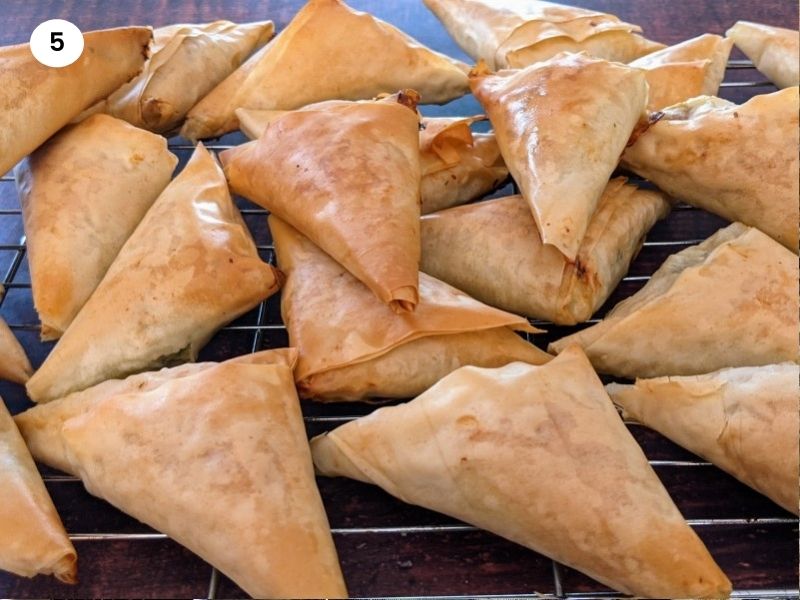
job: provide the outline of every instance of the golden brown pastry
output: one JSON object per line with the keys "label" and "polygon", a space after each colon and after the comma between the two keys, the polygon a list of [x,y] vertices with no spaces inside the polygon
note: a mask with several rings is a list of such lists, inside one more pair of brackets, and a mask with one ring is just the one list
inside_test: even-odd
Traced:
{"label": "golden brown pastry", "polygon": [[648,230],[669,212],[670,204],[661,193],[639,189],[622,178],[615,178],[609,183],[593,216],[574,262],[570,262],[555,247],[543,245],[527,203],[518,195],[481,202],[428,215],[421,219],[422,258],[420,270],[454,286],[480,301],[511,312],[567,325],[587,320],[602,305],[625,274],[632,259],[640,248]]}
{"label": "golden brown pastry", "polygon": [[[420,133],[420,159],[421,175],[420,190],[422,215],[469,202],[493,191],[509,176],[500,153],[494,133],[473,133],[470,128],[471,124],[486,118],[482,116],[466,117],[423,118]],[[258,139],[270,123],[288,112],[250,109],[236,109],[236,113],[241,130],[251,139]]]}
{"label": "golden brown pastry", "polygon": [[652,53],[631,62],[629,66],[645,69],[649,88],[648,110],[655,111],[700,95],[716,95],[723,79],[732,44],[732,40],[713,34],[705,34]]}
{"label": "golden brown pastry", "polygon": [[[25,384],[28,380],[33,372],[30,362],[24,350],[3,318],[0,316],[0,379],[11,381],[16,383]],[[2,285],[0,285],[0,297],[2,297],[5,291]]]}
{"label": "golden brown pastry", "polygon": [[562,51],[576,52],[585,51],[592,56],[625,63],[665,46],[639,36],[640,27],[623,22],[614,15],[576,7],[536,0],[424,0],[425,4],[439,19],[463,50],[475,60],[483,59],[492,69],[519,68],[550,58]]}
{"label": "golden brown pastry", "polygon": [[543,367],[514,363],[498,369],[465,367],[455,371],[413,401],[397,406],[382,408],[312,440],[312,454],[319,473],[329,476],[345,476],[377,485],[406,502],[439,511],[509,539],[581,571],[616,590],[636,596],[659,598],[724,598],[731,592],[730,583],[681,515],[616,412],[587,359],[579,349],[574,346]]}
{"label": "golden brown pastry", "polygon": [[467,65],[433,51],[391,25],[366,13],[353,10],[340,0],[309,0],[277,37],[219,85],[190,111],[181,135],[192,140],[218,136],[238,127],[234,111],[238,108],[267,109],[292,109],[329,99],[359,100],[405,88],[414,88],[421,94],[423,102],[443,104],[468,92]]}
{"label": "golden brown pastry", "polygon": [[97,286],[119,251],[168,182],[179,159],[168,151],[166,139],[106,115],[97,114],[78,124],[65,128],[17,166],[15,172],[24,221],[34,304],[41,320],[42,340],[51,340],[60,337]]}
{"label": "golden brown pastry", "polygon": [[675,442],[715,464],[793,513],[798,514],[800,501],[798,494],[798,382],[800,378],[800,367],[792,362],[766,366],[732,368],[698,376],[640,379],[633,385],[610,384],[607,389],[613,401],[622,407],[627,416],[655,429]]}
{"label": "golden brown pastry", "polygon": [[93,109],[105,112],[139,127],[158,133],[167,133],[177,130],[192,107],[238,67],[255,49],[264,45],[274,33],[274,24],[270,21],[241,24],[221,20],[203,24],[177,24],[155,29],[151,56],[138,76],[120,88]]}
{"label": "golden brown pastry", "polygon": [[521,70],[507,70],[492,74],[479,66],[469,75],[472,91],[485,109],[494,127],[501,153],[510,172],[532,209],[543,243],[554,246],[570,260],[574,261],[592,215],[635,125],[643,115],[647,100],[647,86],[644,71],[578,54],[562,53],[546,62],[538,63]]}
{"label": "golden brown pastry", "polygon": [[419,229],[419,184],[418,117],[414,107],[414,92],[407,92],[373,102],[325,102],[283,115],[273,121],[258,140],[222,153],[221,158],[232,191],[253,201],[290,223],[341,264],[394,310],[413,311],[418,301]]}
{"label": "golden brown pastry", "polygon": [[288,276],[282,295],[281,310],[291,343],[300,354],[295,376],[300,396],[323,400],[356,400],[368,397],[409,397],[420,393],[450,372],[464,365],[499,366],[514,361],[542,364],[552,358],[516,334],[513,330],[535,332],[525,319],[484,305],[432,277],[420,273],[420,304],[414,313],[396,314],[376,299],[364,285],[292,227],[274,216],[270,216],[269,223],[280,267]]}
{"label": "golden brown pastry", "polygon": [[782,88],[800,85],[800,31],[745,21],[739,21],[726,32],[726,37],[731,38],[739,49],[755,64],[756,68],[769,78],[777,87]]}
{"label": "golden brown pastry", "polygon": [[120,251],[103,279],[41,367],[27,383],[28,394],[36,402],[49,401],[108,379],[195,359],[199,350],[220,327],[253,307],[280,288],[281,279],[278,272],[260,259],[250,233],[231,199],[222,171],[214,157],[200,144],[186,167],[163,192]]}
{"label": "golden brown pastry", "polygon": [[756,96],[740,106],[714,97],[699,97],[663,110],[664,116],[639,136],[634,144],[626,150],[622,160],[625,167],[650,180],[668,194],[733,221],[739,221],[758,228],[796,252],[798,248],[799,197],[798,176],[798,113],[800,106],[799,88],[793,87],[772,94]]}
{"label": "golden brown pastry", "polygon": [[13,419],[0,398],[0,569],[25,577],[32,577],[38,574],[51,574],[64,583],[77,583],[77,554],[66,533],[57,512]]}
{"label": "golden brown pastry", "polygon": [[179,542],[224,573],[254,598],[341,598],[347,595],[325,512],[316,485],[306,434],[291,374],[296,355],[290,348],[263,352],[221,363],[205,363],[134,376],[124,381],[108,382],[17,415],[17,423],[37,458],[50,463],[48,453],[39,454],[40,447],[60,456],[51,466],[60,467],[63,462],[82,479],[88,491]]}
{"label": "golden brown pastry", "polygon": [[726,367],[755,366],[798,360],[798,257],[756,229],[737,223],[721,230],[697,246],[692,246],[669,257],[641,290],[616,306],[600,323],[550,344],[550,351],[561,352],[572,344],[580,344],[598,372],[629,378],[703,374]]}
{"label": "golden brown pastry", "polygon": [[34,150],[82,111],[109,94],[139,73],[148,54],[148,46],[152,38],[152,30],[144,27],[129,27],[84,33],[84,49],[80,58],[71,65],[61,68],[49,68],[38,62],[31,53],[28,44],[0,47],[0,174],[5,174],[22,158]]}

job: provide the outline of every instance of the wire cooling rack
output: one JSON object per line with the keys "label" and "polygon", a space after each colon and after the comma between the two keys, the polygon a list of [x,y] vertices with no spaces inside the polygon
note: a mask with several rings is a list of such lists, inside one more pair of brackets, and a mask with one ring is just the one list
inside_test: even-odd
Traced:
{"label": "wire cooling rack", "polygon": [[[506,576],[502,566],[521,557],[533,558],[540,573],[532,587],[499,594],[432,595],[425,598],[481,598],[606,599],[620,596],[564,566],[519,547],[498,540],[467,525],[421,509],[405,506],[374,488],[356,482],[319,479],[346,577],[353,593],[374,597],[388,589],[413,590],[407,599],[443,586],[414,573],[415,552],[392,554],[376,567],[383,578],[394,575],[397,587],[373,586],[359,572],[369,567],[358,552],[371,545],[414,544],[414,539],[446,538],[449,552],[468,536],[479,558],[466,569],[446,565],[468,579],[464,584],[469,587],[476,571],[493,564],[499,589]],[[797,598],[797,520],[695,456],[683,451],[651,431],[629,421],[628,426],[684,513],[696,513],[687,518],[737,586],[732,597],[768,599]],[[38,343],[39,324],[33,311],[25,243],[13,179],[10,174],[0,178],[0,267],[7,292],[0,305],[10,301],[11,328],[20,338],[35,364],[41,361],[53,345]],[[701,241],[725,222],[687,205],[678,205],[667,219],[655,226],[627,276],[595,318],[577,327],[558,327],[544,321],[531,321],[550,333],[531,340],[540,345],[599,320],[609,308],[644,285],[666,256]],[[121,515],[97,500],[89,511],[71,509],[73,501],[80,506],[86,494],[76,478],[43,468],[43,475],[80,556],[86,543],[127,543],[152,542],[164,541],[167,537]],[[262,302],[256,309],[222,329],[201,355],[200,359],[219,360],[265,348],[286,346],[288,338],[279,313],[278,296]],[[315,435],[370,412],[375,405],[359,403],[325,405],[303,402],[304,419],[310,435]],[[740,102],[753,93],[767,93],[775,89],[756,72],[748,60],[731,60],[720,94]],[[252,232],[262,258],[274,264],[275,258],[266,222],[267,211],[237,198],[242,213]],[[215,569],[208,567],[206,599],[245,595]],[[20,388],[0,388],[14,413],[28,406]],[[169,146],[184,165],[193,147],[175,138]],[[241,142],[242,136],[227,136],[219,143],[206,145],[217,152]],[[360,498],[352,515],[339,508],[343,496]],[[0,579],[0,593],[27,588],[4,586],[10,579]],[[755,565],[762,575],[752,578],[747,573]],[[739,542],[739,548],[728,556],[724,550]],[[646,187],[648,183],[631,176],[631,181]],[[768,573],[780,573],[778,584]],[[351,539],[371,540],[351,545]],[[513,192],[509,187],[494,195]]]}

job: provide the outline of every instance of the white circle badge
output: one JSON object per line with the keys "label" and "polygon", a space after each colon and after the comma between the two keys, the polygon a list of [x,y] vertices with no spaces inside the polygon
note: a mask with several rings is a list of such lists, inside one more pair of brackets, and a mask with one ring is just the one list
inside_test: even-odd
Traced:
{"label": "white circle badge", "polygon": [[68,66],[80,58],[84,48],[84,40],[81,31],[71,22],[60,19],[52,19],[41,23],[32,32],[30,40],[30,46],[33,56],[43,65],[56,68]]}

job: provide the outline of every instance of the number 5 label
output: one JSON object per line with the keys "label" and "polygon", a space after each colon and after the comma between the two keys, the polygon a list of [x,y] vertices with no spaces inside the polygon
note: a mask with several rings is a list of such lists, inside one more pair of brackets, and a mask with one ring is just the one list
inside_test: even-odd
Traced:
{"label": "number 5 label", "polygon": [[34,30],[30,39],[31,52],[36,59],[45,66],[58,68],[68,66],[80,58],[84,48],[84,40],[81,31],[71,22],[60,19],[52,19],[39,24]]}

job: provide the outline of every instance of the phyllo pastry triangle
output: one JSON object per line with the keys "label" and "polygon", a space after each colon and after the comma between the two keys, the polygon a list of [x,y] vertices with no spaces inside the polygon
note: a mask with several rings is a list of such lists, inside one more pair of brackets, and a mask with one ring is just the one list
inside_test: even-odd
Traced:
{"label": "phyllo pastry triangle", "polygon": [[794,251],[798,250],[799,195],[798,170],[798,114],[800,107],[798,88],[794,87],[770,94],[756,96],[740,106],[715,97],[699,97],[663,110],[663,116],[642,133],[625,152],[622,159],[623,166],[650,180],[668,194],[733,221],[739,221],[758,228]]}
{"label": "phyllo pastry triangle", "polygon": [[40,63],[33,57],[28,44],[0,47],[0,174],[5,174],[22,158],[34,150],[82,111],[108,95],[139,73],[148,55],[148,46],[152,39],[152,30],[144,27],[129,27],[83,33],[84,49],[80,58],[71,65],[61,68],[50,68]]}
{"label": "phyllo pastry triangle", "polygon": [[200,144],[185,168],[165,189],[120,251],[101,282],[41,367],[28,382],[28,395],[37,402],[52,400],[108,379],[195,359],[199,350],[220,327],[253,307],[280,288],[281,279],[278,272],[260,259],[254,242],[231,198],[222,171],[213,156]]}
{"label": "phyllo pastry triangle", "polygon": [[576,52],[585,51],[592,56],[625,63],[665,46],[639,36],[640,27],[623,22],[616,16],[602,12],[537,0],[424,0],[427,7],[436,15],[459,45],[475,60],[484,59],[492,69],[519,68],[547,59],[562,51]]}
{"label": "phyllo pastry triangle", "polygon": [[626,415],[658,431],[675,442],[723,469],[793,513],[798,514],[800,499],[798,495],[798,383],[800,379],[800,367],[792,362],[773,365],[733,368],[696,376],[670,377],[637,380],[635,385],[610,384],[607,389],[613,401],[623,408]]}
{"label": "phyllo pastry triangle", "polygon": [[480,301],[515,313],[568,325],[587,320],[602,305],[625,274],[631,261],[640,248],[649,229],[669,212],[670,204],[662,194],[627,184],[625,178],[616,178],[609,183],[590,222],[574,262],[568,261],[555,247],[543,244],[527,203],[520,195],[490,200],[426,215],[421,221],[422,259],[421,270],[456,287]]}
{"label": "phyllo pastry triangle", "polygon": [[404,88],[414,88],[421,94],[423,102],[443,104],[468,92],[467,69],[465,64],[433,51],[391,25],[366,13],[353,10],[340,0],[310,0],[277,37],[219,85],[190,111],[181,135],[189,139],[215,137],[237,128],[236,108],[273,109],[294,109],[313,103],[331,99],[357,100],[370,98]]}
{"label": "phyllo pastry triangle", "polygon": [[329,101],[284,114],[270,123],[257,141],[223,152],[221,157],[232,191],[253,201],[290,223],[370,288],[380,300],[398,311],[413,311],[418,301],[420,186],[418,118],[415,108],[416,93],[409,91],[375,101],[357,102]]}
{"label": "phyllo pastry triangle", "polygon": [[699,245],[690,247],[669,257],[640,291],[620,303],[599,323],[552,343],[551,351],[561,352],[573,343],[580,344],[598,372],[629,378],[703,374],[726,367],[755,366],[798,360],[798,257],[758,230],[736,223],[719,231]]}
{"label": "phyllo pastry triangle", "polygon": [[282,295],[281,311],[291,344],[298,349],[299,359],[295,374],[300,395],[321,400],[355,400],[371,397],[410,397],[422,392],[451,371],[463,365],[498,366],[514,361],[542,364],[552,358],[517,335],[513,330],[535,332],[525,319],[484,305],[461,292],[420,272],[420,303],[414,313],[396,314],[379,300],[360,282],[291,226],[271,215],[270,226],[280,267],[288,276]]}
{"label": "phyllo pastry triangle", "polygon": [[654,111],[702,95],[716,95],[723,79],[732,44],[732,40],[713,34],[705,34],[649,54],[630,63],[630,66],[645,69],[649,86],[648,109]]}
{"label": "phyllo pastry triangle", "polygon": [[[17,383],[23,384],[27,382],[33,372],[30,362],[24,350],[4,319],[0,316],[0,379],[11,381]],[[4,288],[0,284],[0,298],[4,293]]]}
{"label": "phyllo pastry triangle", "polygon": [[587,359],[579,349],[574,346],[546,365],[532,366],[517,362],[497,369],[465,367],[455,371],[413,401],[401,405],[382,408],[312,440],[312,454],[319,473],[329,476],[345,476],[378,485],[403,501],[436,510],[509,539],[581,571],[620,592],[651,598],[724,598],[731,592],[730,583],[681,515],[617,413]]}
{"label": "phyllo pastry triangle", "polygon": [[726,37],[733,39],[736,46],[753,62],[757,69],[770,79],[777,87],[782,88],[800,85],[800,32],[796,29],[789,29],[745,21],[739,21],[726,32]]}
{"label": "phyllo pastry triangle", "polygon": [[40,318],[42,339],[51,340],[60,337],[95,289],[123,245],[169,182],[178,159],[168,151],[166,139],[100,113],[78,124],[65,128],[17,166],[15,173],[24,222],[34,304]]}
{"label": "phyllo pastry triangle", "polygon": [[472,90],[491,120],[503,158],[522,194],[529,203],[544,243],[554,246],[570,260],[574,261],[590,220],[636,124],[643,117],[647,99],[647,85],[644,71],[578,54],[562,53],[546,62],[536,63],[522,70],[506,70],[493,74],[479,66],[470,75]]}
{"label": "phyllo pastry triangle", "polygon": [[270,21],[241,24],[221,20],[203,24],[177,24],[155,29],[151,56],[138,76],[117,90],[92,110],[101,110],[136,126],[158,133],[169,133],[177,130],[191,108],[245,61],[255,49],[264,45],[274,33],[274,24]]}
{"label": "phyllo pastry triangle", "polygon": [[170,537],[208,561],[255,598],[339,598],[347,595],[323,504],[316,486],[308,443],[292,375],[296,354],[290,348],[263,352],[220,363],[203,363],[136,375],[122,381],[111,381],[17,415],[17,423],[37,458],[81,477],[88,491]]}
{"label": "phyllo pastry triangle", "polygon": [[77,579],[77,554],[66,533],[59,517],[31,456],[11,416],[0,398],[0,570],[8,571],[21,576],[32,577],[38,574],[51,574],[66,583],[75,583]]}

